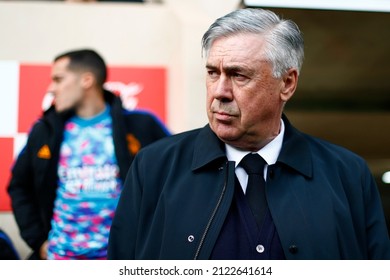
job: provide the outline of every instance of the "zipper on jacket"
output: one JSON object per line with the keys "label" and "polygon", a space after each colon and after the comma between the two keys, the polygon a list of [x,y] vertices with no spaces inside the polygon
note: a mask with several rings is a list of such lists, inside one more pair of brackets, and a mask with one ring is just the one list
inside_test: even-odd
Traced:
{"label": "zipper on jacket", "polygon": [[228,160],[226,163],[226,169],[224,183],[221,194],[213,211],[207,224],[199,244],[195,254],[194,259],[195,260],[198,258],[199,254],[209,230],[212,222],[214,220],[217,210],[218,210],[226,191],[228,178],[229,169],[228,166]]}

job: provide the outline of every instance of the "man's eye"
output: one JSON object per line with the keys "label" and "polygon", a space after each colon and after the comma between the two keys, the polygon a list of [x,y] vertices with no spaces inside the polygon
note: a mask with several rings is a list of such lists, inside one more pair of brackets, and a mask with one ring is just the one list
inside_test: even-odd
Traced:
{"label": "man's eye", "polygon": [[219,74],[217,72],[212,70],[208,70],[207,72],[209,76],[214,77],[215,77]]}
{"label": "man's eye", "polygon": [[238,73],[234,73],[233,75],[232,73],[232,77],[233,77],[237,80],[242,81],[247,79],[247,77],[243,75]]}

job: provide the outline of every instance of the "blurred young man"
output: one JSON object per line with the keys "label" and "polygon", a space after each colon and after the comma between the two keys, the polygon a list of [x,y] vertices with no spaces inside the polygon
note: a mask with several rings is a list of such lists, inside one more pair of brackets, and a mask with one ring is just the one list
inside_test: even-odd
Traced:
{"label": "blurred young man", "polygon": [[106,78],[106,65],[102,58],[93,50],[84,49],[67,52],[55,58],[52,68],[52,82],[48,90],[54,94],[54,105],[34,124],[25,147],[20,153],[12,170],[12,176],[8,189],[11,198],[13,211],[23,239],[33,250],[32,259],[106,259],[108,237],[111,224],[127,171],[135,155],[139,149],[170,134],[166,128],[152,115],[135,111],[128,111],[123,108],[120,98],[102,88]]}

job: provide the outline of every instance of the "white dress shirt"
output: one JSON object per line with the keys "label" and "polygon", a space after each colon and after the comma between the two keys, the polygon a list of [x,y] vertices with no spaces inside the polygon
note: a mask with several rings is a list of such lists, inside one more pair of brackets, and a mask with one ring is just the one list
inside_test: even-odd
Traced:
{"label": "white dress shirt", "polygon": [[[284,134],[285,127],[284,126],[283,120],[281,120],[281,124],[280,133],[269,143],[257,152],[266,162],[264,170],[264,179],[266,180],[267,169],[269,165],[276,163],[278,157],[281,150]],[[249,151],[240,150],[230,145],[225,144],[226,148],[226,154],[229,161],[234,161],[236,166],[235,171],[237,177],[243,189],[244,194],[245,193],[248,179],[248,176],[246,172],[242,167],[238,165],[241,161],[245,155],[249,153]]]}

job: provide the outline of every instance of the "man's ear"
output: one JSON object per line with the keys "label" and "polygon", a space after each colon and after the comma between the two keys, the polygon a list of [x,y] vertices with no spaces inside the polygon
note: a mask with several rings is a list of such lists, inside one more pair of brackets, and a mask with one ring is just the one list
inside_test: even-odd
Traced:
{"label": "man's ear", "polygon": [[82,83],[82,87],[86,89],[90,88],[94,85],[95,81],[95,79],[94,75],[90,72],[86,72],[82,73],[81,81]]}
{"label": "man's ear", "polygon": [[295,68],[290,68],[283,76],[283,82],[280,94],[281,96],[282,101],[287,102],[293,95],[297,87],[298,81],[298,72]]}

